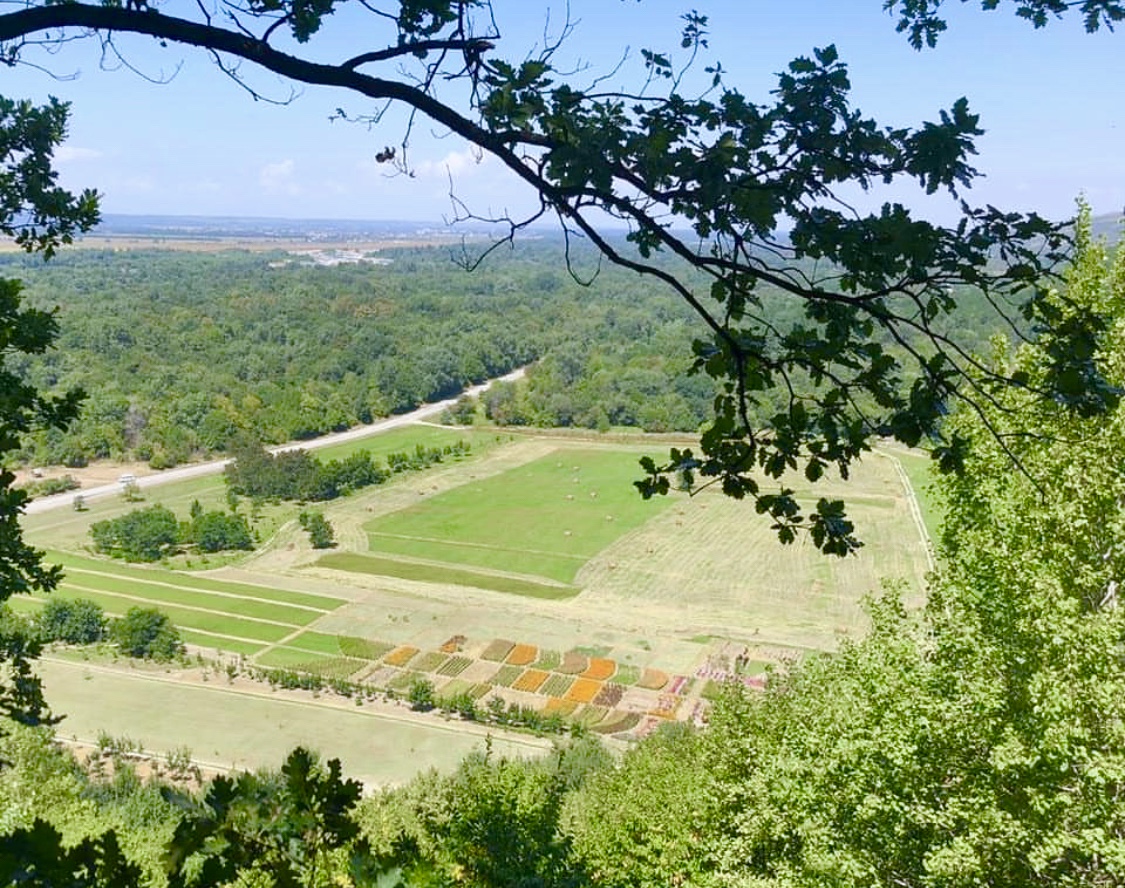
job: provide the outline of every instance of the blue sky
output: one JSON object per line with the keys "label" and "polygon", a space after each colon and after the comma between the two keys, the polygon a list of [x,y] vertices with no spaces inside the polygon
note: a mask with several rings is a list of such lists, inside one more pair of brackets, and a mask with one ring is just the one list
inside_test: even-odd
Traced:
{"label": "blue sky", "polygon": [[[102,61],[96,43],[69,44],[57,56],[37,58],[52,74],[27,66],[0,72],[0,93],[40,100],[50,94],[73,102],[71,136],[58,156],[65,184],[101,190],[105,212],[369,219],[438,220],[450,214],[449,184],[476,213],[519,212],[532,205],[532,196],[496,163],[474,157],[465,145],[422,121],[412,141],[413,179],[391,177],[373,158],[378,149],[400,141],[404,117],[391,111],[377,129],[328,120],[337,106],[356,114],[373,110],[349,95],[306,87],[284,107],[253,101],[198,51],[120,36],[117,43],[130,66],[161,83],[153,83],[120,65]],[[950,4],[950,28],[934,51],[912,51],[878,0],[697,0],[694,5],[711,18],[710,58],[722,61],[727,81],[753,100],[766,101],[776,73],[792,58],[833,42],[851,70],[854,104],[886,125],[916,125],[966,95],[987,132],[978,142],[977,166],[987,175],[968,195],[973,202],[1067,217],[1081,191],[1099,214],[1125,208],[1125,107],[1117,93],[1125,78],[1125,33],[1086,35],[1076,17],[1037,32],[1007,11],[982,13],[978,4]],[[682,14],[692,0],[571,0],[570,17],[577,23],[559,58],[603,72],[630,51],[622,76],[640,77],[637,49],[676,50]],[[506,58],[519,58],[543,36],[547,8],[555,31],[565,15],[565,5],[501,0],[496,5]],[[344,57],[379,44],[369,20],[346,14],[335,17],[310,46],[322,58]],[[869,205],[890,196],[942,220],[950,208],[909,189],[864,199]],[[269,75],[252,75],[256,88],[278,100],[290,96],[290,87]],[[183,0],[167,0],[158,6],[173,15]]]}

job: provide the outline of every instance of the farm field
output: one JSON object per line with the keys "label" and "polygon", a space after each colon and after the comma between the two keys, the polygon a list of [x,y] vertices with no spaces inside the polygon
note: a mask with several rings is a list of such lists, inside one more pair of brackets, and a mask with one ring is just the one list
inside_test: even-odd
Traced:
{"label": "farm field", "polygon": [[[300,743],[342,760],[345,773],[374,786],[399,783],[428,767],[451,771],[468,752],[483,747],[486,734],[431,718],[411,718],[406,711],[399,717],[378,712],[289,699],[268,692],[256,695],[213,684],[193,685],[164,680],[163,673],[121,672],[51,659],[40,664],[46,691],[55,711],[67,714],[58,728],[59,736],[95,740],[101,731],[138,740],[151,752],[165,752],[188,746],[197,761],[220,766],[250,769],[266,766],[277,767],[292,748]],[[508,755],[534,755],[551,748],[549,742],[535,738],[495,735],[492,741],[494,751]]]}
{"label": "farm field", "polygon": [[372,551],[544,577],[562,583],[571,583],[583,565],[603,548],[668,507],[669,499],[642,500],[630,483],[640,474],[636,463],[641,453],[617,448],[584,450],[569,447],[494,477],[466,484],[416,505],[376,519],[366,525]]}
{"label": "farm field", "polygon": [[[667,444],[591,440],[547,433],[512,437],[477,431],[470,455],[321,506],[340,544],[330,555],[311,549],[295,522],[297,504],[267,505],[258,512],[263,544],[252,555],[215,559],[221,569],[201,572],[131,565],[85,553],[90,522],[138,507],[110,500],[83,514],[65,510],[33,516],[28,536],[68,570],[60,595],[92,598],[114,615],[143,602],[167,611],[193,646],[242,655],[250,666],[303,671],[403,692],[419,677],[432,681],[439,696],[467,693],[483,706],[493,697],[582,720],[600,733],[645,732],[666,718],[698,718],[703,701],[725,677],[757,682],[764,667],[804,649],[832,648],[840,634],[855,634],[866,626],[860,600],[891,578],[918,596],[926,567],[925,553],[893,459],[875,452],[856,468],[850,484],[827,483],[815,495],[845,497],[865,546],[856,557],[829,560],[804,543],[783,548],[752,508],[711,491],[642,501],[632,486],[641,453],[660,454]],[[211,509],[226,506],[222,480],[214,477],[155,489],[143,505],[162,501],[182,515],[195,498]],[[466,430],[419,425],[367,440],[382,454],[464,440]],[[124,732],[155,748],[141,728]],[[505,643],[512,649],[499,658],[488,656]],[[41,600],[27,598],[20,607],[37,608]],[[344,455],[322,450],[323,459]]]}

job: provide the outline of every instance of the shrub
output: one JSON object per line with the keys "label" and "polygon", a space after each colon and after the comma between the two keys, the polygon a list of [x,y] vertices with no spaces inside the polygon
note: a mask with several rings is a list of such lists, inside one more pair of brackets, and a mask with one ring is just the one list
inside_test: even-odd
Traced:
{"label": "shrub", "polygon": [[101,606],[94,602],[86,599],[72,599],[50,598],[36,618],[36,625],[43,641],[60,641],[72,644],[91,644],[103,639],[106,635],[108,623],[105,613]]}
{"label": "shrub", "polygon": [[124,616],[114,622],[111,629],[111,637],[128,656],[159,660],[172,659],[182,651],[182,644],[178,631],[165,614],[154,608],[131,607]]}
{"label": "shrub", "polygon": [[299,515],[299,521],[303,529],[308,533],[311,545],[316,549],[331,548],[335,546],[334,532],[331,526],[320,512],[302,511]]}
{"label": "shrub", "polygon": [[425,712],[433,709],[436,704],[433,683],[423,678],[417,678],[411,683],[408,693],[408,700],[412,710]]}
{"label": "shrub", "polygon": [[180,529],[174,514],[164,506],[155,505],[147,508],[136,510],[123,516],[94,523],[90,529],[95,547],[98,551],[131,561],[156,561],[169,549],[179,543]]}

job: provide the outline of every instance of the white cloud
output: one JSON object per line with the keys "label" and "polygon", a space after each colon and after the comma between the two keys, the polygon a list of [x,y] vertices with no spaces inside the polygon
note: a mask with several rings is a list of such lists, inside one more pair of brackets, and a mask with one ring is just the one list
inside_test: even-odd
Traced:
{"label": "white cloud", "polygon": [[295,163],[291,158],[278,162],[267,164],[260,169],[259,176],[259,183],[264,190],[271,193],[279,193],[293,195],[300,193],[300,186],[294,181]]}
{"label": "white cloud", "polygon": [[487,163],[487,157],[474,149],[469,148],[462,151],[452,151],[439,161],[422,161],[413,168],[415,175],[421,178],[448,177],[464,177],[471,174]]}
{"label": "white cloud", "polygon": [[102,152],[92,149],[68,145],[61,145],[54,152],[54,158],[57,163],[65,163],[103,157]]}

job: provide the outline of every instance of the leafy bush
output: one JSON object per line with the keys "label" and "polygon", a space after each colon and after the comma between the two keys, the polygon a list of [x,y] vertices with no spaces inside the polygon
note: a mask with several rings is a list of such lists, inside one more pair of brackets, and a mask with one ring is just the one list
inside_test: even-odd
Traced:
{"label": "leafy bush", "polygon": [[190,539],[201,551],[211,553],[227,550],[249,550],[253,548],[253,540],[247,520],[244,516],[216,511],[211,511],[199,515],[193,519],[188,529]]}
{"label": "leafy bush", "polygon": [[111,637],[128,656],[158,660],[170,660],[182,652],[182,643],[178,631],[166,614],[154,608],[131,607],[124,615],[112,624]]}
{"label": "leafy bush", "polygon": [[98,551],[131,561],[151,562],[157,560],[180,541],[180,530],[175,515],[164,506],[154,505],[146,508],[137,510],[120,517],[97,522],[91,526],[90,531],[95,546]]}
{"label": "leafy bush", "polygon": [[299,521],[303,529],[308,533],[311,545],[316,549],[330,548],[335,546],[334,533],[331,526],[320,512],[302,511],[299,515]]}
{"label": "leafy bush", "polygon": [[36,626],[43,641],[60,641],[72,644],[92,644],[105,638],[108,626],[107,618],[101,606],[94,602],[86,599],[74,599],[50,598],[37,616]]}

